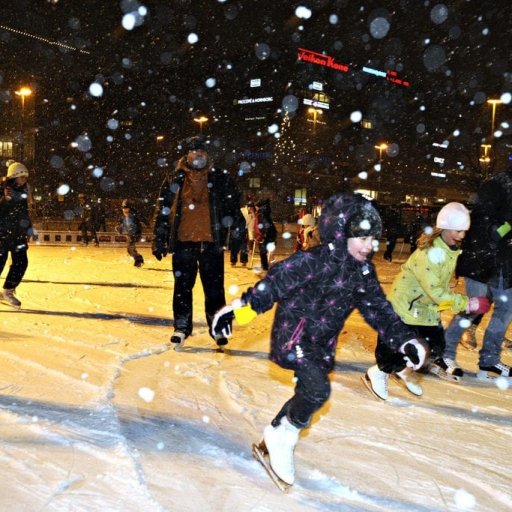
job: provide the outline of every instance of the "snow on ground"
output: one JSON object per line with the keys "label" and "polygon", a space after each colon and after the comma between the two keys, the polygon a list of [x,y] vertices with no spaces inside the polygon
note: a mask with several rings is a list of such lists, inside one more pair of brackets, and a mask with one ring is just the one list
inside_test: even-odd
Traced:
{"label": "snow on ground", "polygon": [[[304,433],[296,449],[297,483],[287,495],[279,491],[251,455],[251,443],[259,440],[262,430],[293,392],[292,374],[267,361],[271,311],[246,326],[236,328],[227,354],[216,353],[204,320],[202,291],[198,280],[195,292],[195,332],[181,353],[167,348],[171,328],[170,304],[173,284],[169,258],[157,263],[147,247],[141,248],[147,263],[141,270],[133,267],[123,247],[31,246],[29,269],[16,294],[24,304],[19,312],[0,304],[0,477],[2,481],[1,510],[24,511],[292,511],[491,511],[512,509],[512,466],[508,449],[512,438],[512,391],[474,380],[478,353],[460,349],[459,362],[471,373],[462,384],[447,383],[434,377],[424,377],[425,396],[417,398],[392,381],[389,402],[376,402],[359,379],[373,362],[374,332],[355,313],[349,320],[340,339],[331,400],[316,416],[312,428]],[[226,267],[226,287],[238,287],[237,294],[256,281],[256,273],[244,268]],[[387,263],[379,254],[375,258],[385,289],[399,268],[398,261]],[[503,353],[505,363],[512,364],[512,352]]]}

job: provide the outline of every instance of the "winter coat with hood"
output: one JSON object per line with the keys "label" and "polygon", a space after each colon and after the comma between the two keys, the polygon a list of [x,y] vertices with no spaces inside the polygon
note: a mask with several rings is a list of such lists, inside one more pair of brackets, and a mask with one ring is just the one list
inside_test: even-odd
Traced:
{"label": "winter coat with hood", "polygon": [[[271,309],[274,303],[278,303],[271,332],[271,359],[284,368],[297,369],[306,361],[311,361],[329,371],[333,368],[338,337],[348,316],[357,308],[369,324],[376,329],[390,347],[397,350],[405,342],[415,337],[414,333],[403,324],[386,298],[377,278],[374,266],[369,262],[359,262],[348,253],[347,245],[346,226],[355,210],[366,200],[353,194],[344,194],[331,197],[325,204],[319,222],[320,234],[323,244],[308,251],[297,251],[286,259],[275,264],[264,278],[242,296],[242,301],[249,304],[258,314]],[[373,207],[366,201],[374,213]]]}
{"label": "winter coat with hood", "polygon": [[400,273],[395,277],[389,297],[395,310],[405,323],[409,325],[430,326],[437,326],[441,320],[440,310],[450,310],[458,312],[465,310],[468,302],[467,296],[453,292],[448,285],[453,274],[460,250],[449,247],[439,235],[433,242],[432,247],[414,251],[402,267]]}
{"label": "winter coat with hood", "polygon": [[[220,250],[226,245],[228,230],[231,226],[231,237],[242,237],[245,232],[245,222],[240,209],[240,195],[233,182],[227,170],[221,170],[212,166],[208,172],[208,202],[211,224],[211,230],[213,241]],[[166,177],[160,189],[154,220],[154,231],[153,252],[157,251],[164,255],[174,253],[178,239],[178,234],[182,208],[182,191],[187,172],[196,172],[187,165],[186,155],[180,159],[172,176]]]}
{"label": "winter coat with hood", "polygon": [[492,177],[482,184],[478,191],[475,203],[471,211],[471,225],[462,244],[462,253],[458,259],[456,271],[457,276],[468,277],[476,281],[488,284],[497,287],[500,274],[503,275],[505,289],[512,288],[512,231],[502,238],[496,230],[507,221],[512,225],[512,165],[507,170]]}
{"label": "winter coat with hood", "polygon": [[[29,185],[26,183],[22,185],[16,185],[16,179],[4,179],[0,185],[0,240],[7,240],[17,245],[21,245],[26,243],[29,237],[33,235],[32,223],[30,217],[28,203],[28,199],[30,192]],[[10,190],[10,199],[5,198],[4,190],[8,186]]]}

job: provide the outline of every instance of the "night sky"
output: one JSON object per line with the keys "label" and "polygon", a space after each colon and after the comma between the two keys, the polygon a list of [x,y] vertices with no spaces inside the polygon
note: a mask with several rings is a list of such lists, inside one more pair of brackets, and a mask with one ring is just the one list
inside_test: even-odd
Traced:
{"label": "night sky", "polygon": [[[9,92],[26,83],[34,87],[38,126],[38,163],[47,180],[55,182],[76,180],[78,170],[89,164],[103,167],[122,196],[125,187],[138,185],[141,171],[147,177],[161,178],[166,157],[169,164],[175,157],[176,140],[198,131],[192,117],[202,113],[218,120],[207,127],[210,135],[217,137],[223,152],[272,146],[276,141],[269,132],[257,137],[241,123],[232,100],[246,94],[249,78],[264,77],[266,89],[277,98],[300,92],[312,79],[326,82],[331,96],[330,129],[323,142],[345,156],[357,171],[366,147],[351,140],[346,130],[350,113],[357,109],[379,121],[375,136],[395,142],[400,151],[394,161],[416,169],[432,165],[432,142],[450,141],[449,155],[454,162],[477,148],[490,131],[490,110],[485,101],[512,91],[511,44],[512,12],[507,1],[455,1],[451,2],[322,0],[297,2],[212,0],[125,2],[86,0],[18,1],[2,7],[0,15],[0,96],[6,105],[13,100]],[[328,55],[351,68],[349,74],[297,61],[297,48],[305,48]],[[364,66],[379,70],[393,70],[411,84],[404,88],[361,70]],[[142,12],[133,31],[122,27],[123,14]],[[82,151],[70,149],[69,144],[86,133],[92,146]],[[500,105],[499,121],[510,120],[510,105]],[[88,91],[93,81],[102,85],[102,96],[94,97]],[[312,15],[307,19],[297,17],[297,6],[309,7]],[[163,147],[156,147],[155,139],[158,134],[166,135]],[[199,41],[191,44],[186,39],[196,33]],[[501,139],[502,150],[508,141]]]}

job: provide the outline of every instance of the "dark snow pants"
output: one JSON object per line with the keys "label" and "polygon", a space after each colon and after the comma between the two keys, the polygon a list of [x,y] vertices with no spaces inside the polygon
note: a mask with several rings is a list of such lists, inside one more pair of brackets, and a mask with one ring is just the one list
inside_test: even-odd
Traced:
{"label": "dark snow pants", "polygon": [[6,264],[9,252],[11,253],[11,260],[12,260],[3,288],[6,289],[13,289],[17,287],[21,281],[25,273],[28,266],[28,257],[27,253],[28,247],[26,243],[19,240],[14,241],[4,241],[0,242],[0,273],[2,272]]}
{"label": "dark snow pants", "polygon": [[140,237],[128,235],[127,238],[127,252],[134,260],[134,265],[139,266],[144,263],[144,259],[142,255],[137,251],[136,244],[140,239]]}
{"label": "dark snow pants", "polygon": [[297,380],[294,396],[284,404],[281,410],[272,422],[272,426],[278,426],[282,418],[286,416],[291,424],[299,428],[306,428],[310,423],[312,415],[328,400],[331,392],[331,387],[328,375],[329,371],[323,364],[319,364],[306,360],[302,366],[294,372]]}
{"label": "dark snow pants", "polygon": [[194,287],[198,270],[205,295],[205,309],[207,324],[210,329],[214,314],[225,305],[224,274],[224,256],[223,251],[218,249],[213,242],[178,242],[172,258],[174,281],[173,306],[174,329],[184,332],[187,336],[191,334],[193,326],[193,296],[192,291]]}

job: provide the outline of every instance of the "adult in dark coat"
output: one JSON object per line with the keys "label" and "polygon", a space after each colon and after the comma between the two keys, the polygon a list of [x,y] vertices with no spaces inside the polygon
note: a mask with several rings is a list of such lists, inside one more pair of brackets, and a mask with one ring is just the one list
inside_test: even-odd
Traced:
{"label": "adult in dark coat", "polygon": [[268,198],[260,201],[256,204],[256,214],[255,239],[259,246],[260,259],[261,263],[261,269],[268,272],[269,266],[268,254],[272,251],[268,250],[274,243],[274,250],[277,237],[277,231],[272,217],[270,201]]}
{"label": "adult in dark coat", "polygon": [[[180,144],[183,156],[179,160],[173,174],[165,179],[159,192],[154,223],[153,255],[159,260],[168,254],[172,254],[172,264],[175,283],[173,297],[174,330],[170,341],[180,348],[185,340],[193,331],[193,289],[198,271],[204,290],[206,319],[209,327],[216,311],[225,304],[224,273],[224,254],[229,227],[231,238],[243,237],[245,232],[245,222],[240,209],[240,195],[227,170],[214,167],[210,161],[208,142],[201,137],[191,137]],[[227,339],[222,336],[216,336],[217,345],[227,344]]]}
{"label": "adult in dark coat", "polygon": [[8,168],[7,175],[0,185],[0,272],[3,270],[10,252],[12,262],[4,283],[1,300],[15,307],[20,307],[22,302],[13,294],[23,278],[28,266],[28,242],[33,233],[32,224],[29,213],[28,200],[30,193],[27,181],[29,173],[24,164],[17,162],[12,162]]}
{"label": "adult in dark coat", "polygon": [[[465,277],[466,294],[473,296],[488,296],[494,303],[493,313],[485,332],[482,349],[479,354],[479,368],[478,377],[485,379],[499,376],[512,377],[511,367],[499,361],[505,334],[512,320],[512,165],[507,170],[495,175],[482,184],[477,193],[476,201],[471,212],[471,226],[462,245],[462,252],[458,260],[456,275]],[[462,333],[471,324],[471,320],[457,314],[452,320],[446,332],[446,346],[444,357],[455,360],[457,346]]]}
{"label": "adult in dark coat", "polygon": [[[328,375],[334,367],[338,337],[349,315],[357,309],[393,350],[404,352],[410,340],[415,338],[414,332],[404,325],[386,298],[377,278],[374,266],[368,261],[381,230],[380,216],[368,200],[357,194],[344,194],[332,197],[325,203],[319,222],[319,227],[322,244],[307,251],[298,251],[271,267],[266,277],[245,293],[238,302],[224,308],[216,315],[213,326],[214,331],[229,334],[231,314],[241,322],[269,310],[277,303],[271,334],[271,359],[281,367],[294,370],[297,382],[294,396],[285,404],[269,426],[265,428],[264,441],[269,452],[272,468],[280,478],[291,485],[294,479],[293,450],[298,438],[299,430],[308,426],[312,416],[329,398],[331,389]],[[414,362],[419,368],[426,353],[415,339],[411,344],[423,355]]]}

